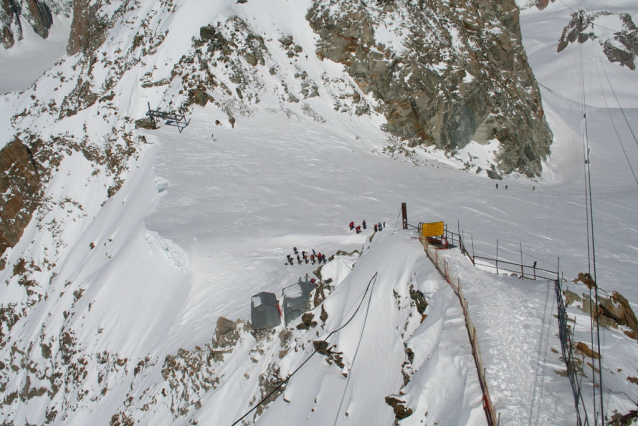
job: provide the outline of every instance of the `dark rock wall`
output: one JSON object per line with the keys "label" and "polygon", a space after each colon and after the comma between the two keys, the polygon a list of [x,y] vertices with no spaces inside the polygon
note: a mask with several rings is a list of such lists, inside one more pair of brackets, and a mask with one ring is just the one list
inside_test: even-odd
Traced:
{"label": "dark rock wall", "polygon": [[40,183],[37,167],[29,148],[18,139],[15,139],[0,150],[0,195],[0,255],[2,255],[7,247],[13,247],[19,240],[22,235],[23,231],[30,221],[33,213],[38,204]]}
{"label": "dark rock wall", "polygon": [[[535,0],[534,3],[534,5],[538,8],[536,9],[542,10],[546,8],[549,4],[550,0]],[[553,2],[556,0],[551,0],[553,4]]]}
{"label": "dark rock wall", "polygon": [[102,5],[100,1],[82,0],[73,0],[73,4],[72,8],[73,18],[67,51],[68,55],[73,55],[79,52],[86,54],[90,53],[102,45],[106,38],[106,31],[108,28],[107,17],[101,17],[99,11]]}
{"label": "dark rock wall", "polygon": [[14,0],[0,0],[0,25],[2,25],[2,43],[4,48],[7,49],[11,48],[15,43],[16,38],[20,39],[22,36],[22,31],[19,19],[21,12],[19,4]]}
{"label": "dark rock wall", "polygon": [[634,22],[630,14],[624,13],[617,15],[618,21],[618,26],[621,30],[614,33],[613,37],[609,38],[601,37],[595,31],[596,19],[600,17],[613,17],[617,14],[607,11],[590,11],[580,10],[572,13],[572,19],[562,32],[557,51],[559,53],[565,49],[570,44],[575,42],[583,43],[589,40],[596,41],[603,46],[603,51],[610,62],[614,62],[635,71],[638,58],[638,28]]}
{"label": "dark rock wall", "polygon": [[[321,37],[316,49],[319,57],[344,64],[361,89],[380,101],[379,111],[385,115],[389,132],[415,144],[433,144],[448,151],[463,148],[472,140],[482,142],[496,137],[502,144],[498,159],[501,171],[507,173],[516,171],[529,176],[540,175],[542,161],[549,153],[552,134],[545,120],[539,90],[521,42],[519,11],[514,1],[492,2],[455,1],[450,3],[417,1],[375,2],[321,0],[315,2],[306,16],[314,31]],[[375,38],[376,29],[395,21],[403,32],[403,46],[386,46]]]}
{"label": "dark rock wall", "polygon": [[54,14],[62,14],[66,16],[70,16],[70,10],[71,0],[0,0],[0,27],[2,42],[5,49],[11,48],[19,40],[23,38],[23,30],[20,20],[20,16],[26,21],[36,34],[43,38],[48,38],[50,28],[53,24],[53,18]]}
{"label": "dark rock wall", "polygon": [[37,34],[43,38],[47,38],[53,22],[53,15],[48,5],[42,1],[34,0],[25,0],[25,4],[29,11],[32,18],[32,27]]}

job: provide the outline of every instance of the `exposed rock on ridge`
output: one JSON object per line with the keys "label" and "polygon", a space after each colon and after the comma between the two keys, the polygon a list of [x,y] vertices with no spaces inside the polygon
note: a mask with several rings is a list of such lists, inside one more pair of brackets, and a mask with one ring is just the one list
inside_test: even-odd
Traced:
{"label": "exposed rock on ridge", "polygon": [[[626,13],[617,14],[607,11],[599,11],[597,12],[580,10],[572,14],[572,20],[564,29],[561,36],[557,50],[558,53],[564,50],[569,44],[574,42],[583,43],[589,40],[597,40],[603,47],[603,51],[609,61],[618,63],[632,70],[636,70],[636,59],[638,55],[638,28],[634,22],[630,14]],[[595,30],[596,19],[600,17],[612,17],[615,16],[618,18],[618,26],[622,30],[614,33],[613,38],[600,37]]]}
{"label": "exposed rock on ridge", "polygon": [[[518,7],[512,0],[498,4],[490,2],[457,2],[453,8],[447,3],[406,1],[366,3],[355,1],[322,0],[315,3],[307,15],[310,25],[321,36],[316,50],[319,57],[344,64],[361,89],[380,101],[379,110],[387,118],[387,130],[413,144],[433,144],[448,151],[462,148],[473,140],[481,143],[496,138],[502,145],[498,158],[500,170],[506,173],[517,171],[531,177],[541,173],[541,162],[549,153],[552,135],[544,116],[538,87],[528,63],[521,41]],[[391,45],[393,39],[401,39],[400,45]]]}
{"label": "exposed rock on ridge", "polygon": [[53,15],[61,15],[70,16],[71,4],[71,0],[2,0],[0,3],[0,22],[2,43],[5,49],[12,48],[16,41],[23,39],[23,30],[20,18],[26,21],[36,34],[43,38],[47,38],[51,27],[53,23]]}
{"label": "exposed rock on ridge", "polygon": [[[0,202],[0,256],[4,253],[7,247],[12,247],[18,242],[30,220],[34,211],[38,204],[39,186],[39,175],[30,149],[17,138],[5,146],[0,152]],[[4,269],[4,265],[0,265],[0,269]]]}
{"label": "exposed rock on ridge", "polygon": [[[73,18],[67,51],[68,55],[73,55],[79,52],[89,54],[100,46],[106,40],[106,31],[108,28],[109,18],[100,14],[99,12],[102,5],[100,1],[97,2],[89,0],[73,0]],[[125,8],[128,0],[121,6]]]}

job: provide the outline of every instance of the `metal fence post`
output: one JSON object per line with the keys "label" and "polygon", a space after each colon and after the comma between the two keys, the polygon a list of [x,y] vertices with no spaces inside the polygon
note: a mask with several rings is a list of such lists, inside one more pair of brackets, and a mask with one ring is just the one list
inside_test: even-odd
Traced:
{"label": "metal fence post", "polygon": [[498,275],[498,240],[497,238],[496,251],[496,272]]}
{"label": "metal fence post", "polygon": [[522,247],[522,243],[520,241],[519,244],[520,248],[521,262],[521,277],[524,278],[523,259]]}
{"label": "metal fence post", "polygon": [[407,203],[402,203],[401,207],[402,211],[402,226],[405,231],[408,227],[407,210]]}
{"label": "metal fence post", "polygon": [[472,261],[475,266],[475,255],[473,241],[473,236],[471,236],[471,240],[472,250],[473,251],[472,254]]}

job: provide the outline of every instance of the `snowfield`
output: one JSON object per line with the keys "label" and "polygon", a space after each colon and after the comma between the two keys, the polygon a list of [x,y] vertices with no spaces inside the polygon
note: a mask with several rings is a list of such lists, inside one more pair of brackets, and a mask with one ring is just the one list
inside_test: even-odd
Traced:
{"label": "snowfield", "polygon": [[24,90],[54,65],[54,63],[66,55],[66,49],[70,31],[71,19],[63,16],[54,15],[50,33],[46,40],[37,35],[24,19],[20,17],[24,40],[19,40],[12,49],[0,49],[0,74],[2,78],[0,82],[0,95],[12,91]]}
{"label": "snowfield", "polygon": [[[43,296],[13,327],[1,352],[3,395],[16,395],[0,412],[1,420],[18,424],[44,424],[55,409],[52,424],[231,425],[294,372],[277,397],[244,418],[247,425],[393,425],[396,416],[386,397],[397,396],[413,412],[397,424],[482,425],[487,423],[474,359],[458,298],[427,258],[414,229],[401,230],[400,205],[407,201],[409,223],[444,221],[453,232],[460,228],[477,254],[493,257],[498,239],[500,258],[518,262],[522,246],[524,262],[560,268],[567,282],[588,270],[578,44],[557,55],[556,46],[571,11],[553,2],[543,11],[525,9],[521,16],[525,48],[542,89],[543,107],[554,135],[551,157],[544,163],[542,178],[531,180],[514,174],[496,182],[465,163],[488,169],[499,146],[473,143],[453,155],[424,147],[408,148],[382,132],[383,116],[335,112],[336,86],[320,86],[321,96],[283,103],[275,88],[294,80],[292,61],[279,50],[271,61],[282,64],[281,76],[269,73],[269,64],[255,67],[263,86],[259,103],[239,114],[231,127],[225,105],[192,106],[184,131],[165,124],[158,130],[134,130],[133,136],[145,138],[122,172],[123,186],[111,197],[106,196],[114,178],[78,153],[64,157],[45,195],[53,207],[34,216],[19,244],[4,253],[8,267],[0,272],[2,303],[26,303],[25,289],[12,274],[21,258],[34,259]],[[576,419],[573,397],[560,352],[553,282],[525,280],[476,268],[456,248],[442,254],[460,278],[481,345],[490,392],[502,424],[574,424]],[[44,136],[78,132],[88,122],[87,140],[99,147],[114,124],[143,117],[148,102],[166,108],[183,97],[172,87],[141,87],[140,81],[149,70],[156,81],[166,77],[201,26],[238,14],[275,45],[283,31],[304,48],[298,63],[314,79],[325,75],[354,84],[338,64],[320,61],[313,53],[314,35],[303,18],[311,1],[219,2],[212,7],[202,0],[177,3],[177,12],[155,22],[160,30],[172,28],[161,50],[133,66],[115,88],[115,113],[97,105],[54,124],[31,117],[16,125],[10,118],[29,104],[28,95],[59,97],[53,71],[71,72],[75,58],[68,58],[33,85],[23,76],[24,95],[9,93],[0,98],[0,147],[11,140],[15,126],[38,126]],[[581,46],[586,55],[587,113],[591,161],[598,283],[607,295],[618,290],[638,312],[635,278],[638,267],[638,186],[628,165],[638,166],[638,148],[601,70],[605,67],[635,134],[638,127],[638,73],[596,58],[601,47],[590,41]],[[312,321],[304,327],[302,318],[265,332],[250,332],[250,296],[263,291],[275,293],[307,276],[331,282],[324,301],[311,309]],[[622,329],[601,329],[606,416],[630,411],[638,400],[636,344]],[[332,258],[324,265],[285,263],[293,249],[321,252]],[[237,327],[234,344],[221,345],[215,328],[220,317],[229,318]],[[589,343],[588,316],[572,305],[576,339]],[[62,388],[26,399],[20,393],[51,386],[53,372],[65,371]],[[106,57],[135,34],[123,27],[103,47]],[[638,19],[638,7],[627,0],[614,6]],[[428,304],[423,317],[415,305],[414,291],[424,294]],[[17,71],[27,63],[8,62],[10,53],[0,57],[1,67]],[[587,404],[591,404],[591,369],[583,380]],[[369,226],[359,235],[347,228],[350,221],[360,224],[364,219]],[[328,337],[328,354],[315,353],[316,343]],[[385,39],[400,44],[399,34],[389,27]],[[599,2],[567,2],[574,7],[600,7]],[[586,286],[564,282],[572,292],[585,293]],[[372,224],[381,222],[385,229],[375,233]],[[612,120],[624,145],[618,144]]]}

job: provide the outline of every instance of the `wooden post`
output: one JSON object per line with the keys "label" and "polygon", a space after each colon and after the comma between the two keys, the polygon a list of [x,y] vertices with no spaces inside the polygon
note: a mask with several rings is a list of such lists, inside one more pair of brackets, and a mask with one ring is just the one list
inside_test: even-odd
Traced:
{"label": "wooden post", "polygon": [[497,238],[496,251],[496,272],[498,275],[498,240]]}
{"label": "wooden post", "polygon": [[407,211],[407,204],[404,202],[401,207],[402,209],[402,217],[403,229],[406,230],[407,230],[408,226]]}
{"label": "wooden post", "polygon": [[519,242],[520,249],[521,261],[521,277],[524,278],[523,258],[522,249],[522,244],[523,243]]}
{"label": "wooden post", "polygon": [[148,112],[147,114],[151,120],[151,123],[152,121],[154,127],[156,126],[154,114],[153,116],[152,111],[150,107],[150,102],[147,103],[148,107]]}
{"label": "wooden post", "polygon": [[473,236],[471,236],[471,243],[473,252],[472,255],[472,261],[475,266],[475,256],[473,242]]}

